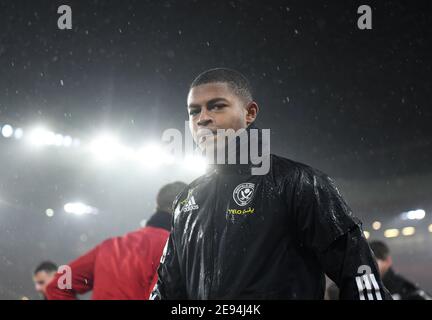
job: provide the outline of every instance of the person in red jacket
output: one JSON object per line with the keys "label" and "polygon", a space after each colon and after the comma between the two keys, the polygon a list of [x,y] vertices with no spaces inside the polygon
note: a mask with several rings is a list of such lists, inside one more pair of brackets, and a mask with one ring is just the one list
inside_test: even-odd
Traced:
{"label": "person in red jacket", "polygon": [[157,280],[157,271],[164,248],[170,232],[171,222],[172,204],[175,198],[187,185],[182,182],[174,182],[161,188],[157,196],[157,210],[149,220],[145,227],[120,237],[111,238],[103,242],[85,254],[69,264],[71,276],[71,286],[64,286],[62,279],[67,278],[64,273],[57,273],[46,289],[46,296],[48,300],[77,300],[77,295],[92,291],[92,300],[147,300]]}

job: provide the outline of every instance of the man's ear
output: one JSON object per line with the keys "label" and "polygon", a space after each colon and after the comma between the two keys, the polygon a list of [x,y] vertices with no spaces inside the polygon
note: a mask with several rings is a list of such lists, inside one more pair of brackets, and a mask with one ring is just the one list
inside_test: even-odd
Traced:
{"label": "man's ear", "polygon": [[259,110],[259,108],[256,102],[252,101],[253,102],[249,102],[246,107],[246,121],[248,126],[256,120]]}

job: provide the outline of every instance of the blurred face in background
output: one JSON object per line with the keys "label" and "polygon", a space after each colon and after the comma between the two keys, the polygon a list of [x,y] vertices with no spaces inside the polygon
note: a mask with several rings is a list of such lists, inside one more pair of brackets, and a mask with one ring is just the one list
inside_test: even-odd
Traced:
{"label": "blurred face in background", "polygon": [[392,265],[392,260],[391,256],[387,256],[387,258],[385,259],[379,259],[377,258],[376,260],[379,270],[381,277],[383,277]]}
{"label": "blurred face in background", "polygon": [[33,277],[33,279],[35,286],[35,290],[40,294],[44,296],[45,296],[47,286],[55,276],[55,272],[40,271],[36,273],[35,273]]}

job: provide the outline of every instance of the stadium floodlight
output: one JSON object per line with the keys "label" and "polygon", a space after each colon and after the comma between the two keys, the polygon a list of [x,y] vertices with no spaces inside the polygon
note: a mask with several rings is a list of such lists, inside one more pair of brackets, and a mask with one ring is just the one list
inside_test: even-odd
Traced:
{"label": "stadium floodlight", "polygon": [[79,202],[75,202],[71,203],[68,203],[64,205],[64,211],[70,214],[74,214],[79,216],[84,215],[93,214],[97,214],[98,210],[97,209],[83,203]]}
{"label": "stadium floodlight", "polygon": [[384,231],[384,237],[389,238],[394,238],[398,236],[399,236],[399,230],[397,229],[388,229]]}
{"label": "stadium floodlight", "polygon": [[55,134],[54,141],[53,140],[54,144],[54,145],[59,147],[63,145],[63,139],[64,139],[63,135],[59,134]]}
{"label": "stadium floodlight", "polygon": [[415,227],[404,227],[402,230],[402,235],[406,236],[410,236],[415,234]]}
{"label": "stadium floodlight", "polygon": [[56,140],[55,133],[51,131],[48,131],[44,133],[44,136],[42,142],[45,145],[54,145]]}
{"label": "stadium floodlight", "polygon": [[381,227],[381,222],[379,221],[374,221],[372,224],[372,228],[375,230],[379,230]]}
{"label": "stadium floodlight", "polygon": [[1,133],[5,138],[9,138],[13,135],[14,131],[13,127],[11,125],[7,124],[5,124],[2,128]]}
{"label": "stadium floodlight", "polygon": [[99,160],[104,162],[108,162],[113,160],[120,153],[122,148],[119,143],[117,138],[108,134],[103,134],[105,135],[101,135],[92,141],[90,145],[90,150],[95,156]]}
{"label": "stadium floodlight", "polygon": [[70,136],[65,136],[64,138],[63,136],[62,144],[64,147],[68,147],[72,146],[73,140]]}
{"label": "stadium floodlight", "polygon": [[30,133],[28,137],[30,143],[34,146],[52,145],[55,141],[55,135],[53,132],[41,127],[40,127],[33,129]]}
{"label": "stadium floodlight", "polygon": [[119,146],[117,151],[119,156],[120,156],[125,159],[130,160],[134,160],[136,157],[136,152],[133,148],[126,146]]}
{"label": "stadium floodlight", "polygon": [[45,212],[48,217],[53,217],[54,215],[54,210],[49,208],[45,211]]}
{"label": "stadium floodlight", "polygon": [[413,210],[406,212],[402,213],[402,219],[405,220],[420,220],[424,219],[426,214],[425,210],[421,209],[416,209],[418,210]]}
{"label": "stadium floodlight", "polygon": [[20,140],[23,136],[24,134],[23,129],[19,128],[18,128],[16,129],[15,130],[14,135],[15,139]]}

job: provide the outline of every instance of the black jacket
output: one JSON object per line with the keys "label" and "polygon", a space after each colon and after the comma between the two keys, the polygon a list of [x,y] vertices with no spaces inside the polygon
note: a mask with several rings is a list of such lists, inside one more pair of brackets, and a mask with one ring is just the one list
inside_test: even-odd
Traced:
{"label": "black jacket", "polygon": [[215,166],[206,174],[191,183],[185,191],[180,194],[174,204],[173,227],[158,271],[159,279],[150,299],[323,299],[325,287],[325,272],[341,289],[340,299],[391,299],[381,282],[373,256],[362,231],[360,223],[353,215],[329,177],[311,167],[274,155],[270,155],[270,172],[265,175],[251,175],[251,165],[229,165]]}
{"label": "black jacket", "polygon": [[171,229],[171,225],[172,215],[169,213],[161,210],[157,210],[150,218],[146,223],[146,227],[152,227],[164,229],[168,231],[172,230]]}
{"label": "black jacket", "polygon": [[383,277],[383,282],[395,300],[432,300],[431,296],[417,286],[406,279],[400,275],[394,272],[394,270],[390,268]]}

